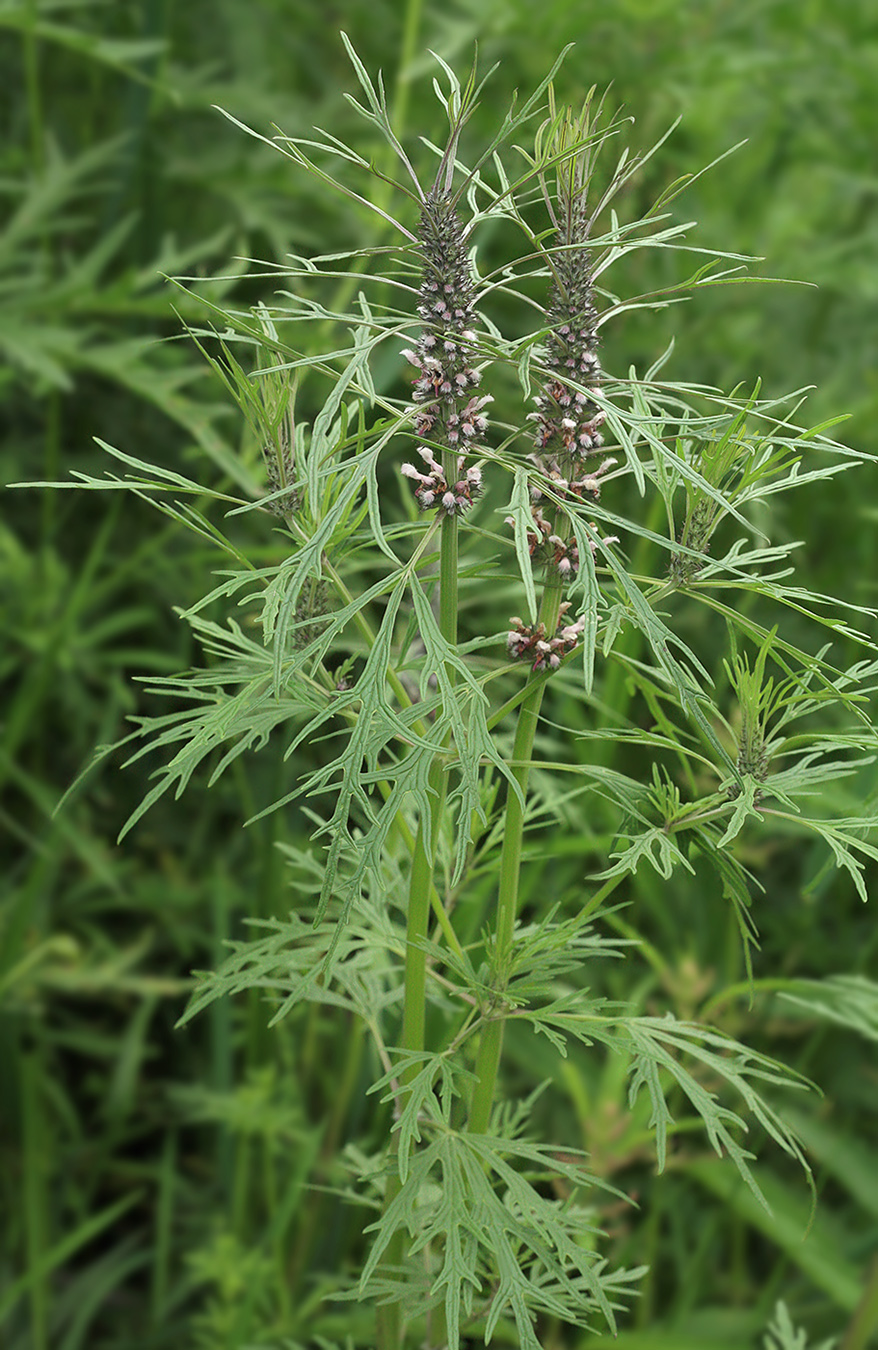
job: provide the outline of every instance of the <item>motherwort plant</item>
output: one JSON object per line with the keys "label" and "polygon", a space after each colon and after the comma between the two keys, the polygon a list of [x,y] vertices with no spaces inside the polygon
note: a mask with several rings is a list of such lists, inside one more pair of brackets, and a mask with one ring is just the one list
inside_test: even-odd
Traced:
{"label": "motherwort plant", "polygon": [[[368,1089],[369,1112],[329,1132],[348,1147],[304,1179],[343,1188],[371,1217],[326,1286],[327,1298],[377,1307],[377,1323],[355,1322],[358,1345],[452,1347],[494,1338],[535,1350],[567,1324],[612,1332],[643,1271],[618,1264],[603,1216],[626,1196],[587,1155],[588,1112],[578,1137],[556,1133],[545,1102],[565,1099],[563,1060],[584,1066],[614,1056],[628,1076],[627,1108],[662,1169],[673,1136],[699,1116],[712,1148],[762,1200],[741,1133],[757,1123],[779,1149],[805,1162],[773,1095],[791,1076],[721,1028],[639,1000],[637,880],[652,869],[673,913],[680,902],[676,878],[702,870],[705,904],[733,917],[747,962],[756,934],[758,882],[744,863],[743,838],[774,829],[820,839],[863,894],[869,819],[828,820],[815,808],[814,785],[852,771],[851,748],[875,745],[861,702],[875,683],[874,661],[838,670],[826,648],[800,649],[783,630],[785,615],[829,629],[845,646],[863,639],[834,606],[791,583],[785,559],[793,546],[765,538],[766,500],[851,465],[857,457],[818,431],[799,430],[791,403],[669,382],[661,372],[669,352],[644,374],[603,369],[603,326],[636,307],[664,311],[676,294],[729,276],[740,260],[718,253],[679,287],[621,301],[607,290],[605,274],[637,249],[686,252],[685,229],[666,210],[680,183],[640,219],[621,221],[612,204],[648,156],[610,155],[625,125],[590,96],[579,112],[556,106],[552,72],[471,160],[464,141],[482,86],[441,65],[448,140],[410,155],[393,130],[384,93],[346,44],[364,97],[352,105],[384,139],[402,180],[326,133],[313,142],[279,134],[271,143],[289,162],[380,218],[377,244],[356,254],[295,260],[274,272],[284,293],[246,313],[221,311],[195,337],[247,418],[270,469],[259,501],[216,497],[237,512],[275,512],[276,562],[259,568],[177,497],[204,487],[116,452],[131,488],[229,549],[235,566],[187,617],[209,657],[204,669],[149,684],[178,707],[136,727],[136,753],[165,752],[157,780],[137,814],[210,761],[213,778],[272,738],[285,740],[287,786],[261,809],[314,825],[310,845],[292,830],[285,846],[293,888],[219,970],[201,977],[184,1022],[222,995],[261,990],[274,1023],[314,1007],[339,1028],[364,1028],[350,1079]],[[304,1189],[294,1227],[301,1275],[324,1197]],[[580,871],[563,870],[559,838],[579,839]],[[482,265],[480,238],[499,240],[507,253]],[[326,301],[327,287],[356,298],[350,308]],[[245,620],[205,617],[236,602]]]}

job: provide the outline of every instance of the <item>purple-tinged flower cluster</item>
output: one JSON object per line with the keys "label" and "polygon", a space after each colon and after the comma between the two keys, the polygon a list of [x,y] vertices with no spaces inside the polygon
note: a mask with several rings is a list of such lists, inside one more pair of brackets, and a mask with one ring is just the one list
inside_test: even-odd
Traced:
{"label": "purple-tinged flower cluster", "polygon": [[602,372],[597,350],[597,313],[593,300],[593,280],[587,242],[589,223],[585,208],[584,189],[578,201],[569,203],[564,229],[558,236],[559,247],[553,255],[554,282],[546,316],[549,329],[543,355],[544,363],[551,373],[535,403],[538,411],[529,416],[536,423],[535,442],[538,450],[577,459],[600,450],[603,444],[600,428],[606,418],[592,397],[601,383]]}
{"label": "purple-tinged flower cluster", "polygon": [[484,410],[492,398],[473,394],[481,375],[472,363],[476,335],[473,329],[476,297],[466,245],[466,235],[450,196],[435,190],[424,200],[419,227],[419,238],[424,267],[417,311],[424,324],[416,348],[402,353],[418,372],[411,395],[415,405],[414,432],[418,440],[428,440],[433,449],[423,446],[417,450],[431,471],[425,476],[408,464],[402,471],[418,484],[414,491],[423,509],[437,506],[448,513],[459,512],[471,503],[473,493],[480,485],[480,473],[471,469],[464,474],[462,460],[458,466],[459,483],[450,484],[435,457],[434,449],[456,450],[461,456],[477,452],[488,426]]}
{"label": "purple-tinged flower cluster", "polygon": [[563,657],[576,648],[584,626],[584,616],[571,624],[565,623],[565,615],[570,606],[567,601],[560,606],[559,620],[555,635],[548,639],[544,623],[534,627],[525,625],[519,617],[513,617],[509,620],[516,627],[508,633],[507,647],[511,658],[531,661],[533,672],[558,668]]}
{"label": "purple-tinged flower cluster", "polygon": [[580,457],[599,450],[604,443],[599,429],[605,420],[605,413],[595,410],[586,393],[572,390],[560,380],[553,380],[543,387],[545,392],[534,399],[539,411],[528,415],[528,420],[536,422],[535,442],[539,450],[548,449],[574,457]]}
{"label": "purple-tinged flower cluster", "polygon": [[[601,494],[601,479],[617,462],[614,458],[608,457],[592,471],[579,478],[565,477],[558,459],[554,457],[546,458],[533,454],[527,457],[543,475],[551,482],[554,493],[562,499],[573,499],[580,502],[587,498],[597,502]],[[542,500],[543,492],[537,484],[532,483],[530,493],[531,501],[535,503]]]}
{"label": "purple-tinged flower cluster", "polygon": [[423,510],[439,505],[449,516],[465,510],[472,504],[473,498],[481,489],[481,471],[475,465],[465,469],[465,461],[463,456],[458,457],[457,464],[458,481],[447,483],[442,465],[437,460],[432,450],[427,447],[420,447],[418,452],[430,472],[422,473],[412,463],[404,463],[401,467],[402,474],[415,482],[415,496]]}
{"label": "purple-tinged flower cluster", "polygon": [[[593,300],[593,280],[587,242],[590,223],[586,211],[586,186],[580,167],[559,197],[559,215],[549,208],[556,227],[557,247],[553,254],[554,281],[546,314],[548,330],[542,357],[548,373],[534,401],[538,410],[527,416],[535,425],[536,452],[527,457],[546,481],[545,490],[534,481],[531,488],[533,527],[526,532],[530,556],[566,578],[576,575],[581,561],[576,537],[568,537],[566,504],[575,509],[588,500],[599,501],[602,478],[617,462],[609,457],[588,473],[583,470],[584,457],[599,452],[604,444],[601,429],[606,416],[594,400],[602,375],[597,350],[597,313]],[[519,627],[518,634],[510,634],[509,649],[515,658],[529,653],[534,643],[537,651],[550,650],[558,638],[549,639]],[[555,503],[546,515],[540,506],[545,491],[551,491]],[[573,624],[564,630],[573,644],[579,628]],[[588,541],[593,557],[598,551],[597,541]],[[619,542],[614,535],[604,542]]]}
{"label": "purple-tinged flower cluster", "polygon": [[[535,507],[531,512],[536,529],[528,529],[526,533],[530,557],[536,560],[556,569],[564,578],[572,577],[578,571],[580,562],[579,548],[575,537],[566,541],[555,532],[539,507]],[[598,545],[594,540],[589,540],[589,546],[593,557],[597,555]],[[607,544],[618,542],[618,536],[609,536],[603,541]],[[506,517],[506,524],[514,525],[513,517]],[[591,521],[591,529],[597,530],[596,524]]]}

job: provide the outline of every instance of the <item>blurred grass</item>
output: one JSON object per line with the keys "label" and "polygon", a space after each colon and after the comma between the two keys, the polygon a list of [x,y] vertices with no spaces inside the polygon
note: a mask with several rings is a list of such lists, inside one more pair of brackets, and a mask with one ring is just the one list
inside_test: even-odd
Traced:
{"label": "blurred grass", "polygon": [[[679,174],[692,173],[743,138],[747,144],[675,203],[706,243],[765,256],[755,274],[799,277],[815,287],[722,288],[660,318],[632,316],[607,335],[606,366],[645,368],[676,334],[675,369],[694,382],[764,382],[769,393],[816,383],[809,419],[849,412],[848,443],[875,453],[878,403],[878,186],[874,150],[878,31],[870,0],[830,6],[817,0],[631,0],[533,5],[522,0],[316,6],[284,0],[113,3],[7,0],[0,5],[0,76],[8,107],[0,188],[0,408],[6,481],[104,470],[93,435],[211,482],[259,492],[258,452],[226,412],[196,352],[174,338],[195,302],[165,286],[160,274],[196,273],[195,289],[252,303],[266,292],[243,261],[368,243],[373,225],[290,175],[284,161],[235,132],[211,107],[216,103],[257,128],[325,126],[344,137],[355,117],[341,95],[353,82],[336,30],[345,27],[369,67],[384,66],[410,135],[435,133],[440,118],[423,77],[431,47],[454,63],[502,61],[470,131],[475,144],[515,89],[534,85],[566,41],[578,43],[559,77],[558,98],[576,101],[595,82],[637,117],[633,143],[645,148],[681,113],[682,125],[631,190],[633,212]],[[313,1343],[318,1333],[369,1345],[369,1316],[319,1305],[339,1270],[357,1257],[363,1220],[331,1198],[305,1201],[306,1185],[344,1182],[330,1163],[339,1140],[368,1149],[361,1095],[374,1074],[360,1040],[316,1009],[267,1032],[259,1002],[223,1007],[174,1034],[191,969],[213,965],[245,915],[283,914],[290,903],[278,841],[303,842],[308,824],[298,812],[239,829],[287,773],[275,748],[154,811],[119,851],[112,840],[145,789],[147,768],[103,764],[54,819],[55,804],[99,744],[113,740],[144,699],[132,676],[181,668],[197,656],[172,610],[200,596],[217,561],[208,547],[128,498],[9,493],[0,534],[3,880],[0,956],[0,1340],[11,1350]],[[769,1154],[764,1185],[777,1196],[774,1219],[752,1211],[720,1168],[687,1151],[685,1127],[669,1175],[655,1178],[642,1120],[629,1118],[620,1069],[574,1054],[565,1069],[512,1039],[510,1090],[556,1073],[569,1105],[551,1120],[553,1135],[590,1149],[605,1171],[640,1193],[641,1212],[604,1215],[618,1258],[653,1267],[620,1346],[756,1346],[778,1295],[814,1337],[838,1333],[852,1315],[878,1228],[871,1178],[877,1149],[878,1083],[872,1046],[840,1027],[798,1017],[763,997],[718,1004],[716,1020],[814,1077],[828,1096],[802,1106],[800,1125],[816,1164],[821,1208],[806,1238],[807,1195]],[[876,924],[818,850],[774,838],[748,859],[767,889],[758,903],[762,973],[811,976],[876,970]],[[672,893],[640,874],[624,898],[657,959],[641,970],[643,1005],[693,1012],[742,973],[736,936],[696,872]],[[864,477],[845,475],[787,508],[779,528],[800,540],[814,585],[864,604],[874,600],[875,536]],[[557,894],[577,904],[583,870],[606,850],[609,822],[579,812],[567,839],[535,843],[536,856],[556,855]],[[262,516],[238,517],[238,543],[258,562],[284,546]],[[663,284],[667,255],[642,255],[618,285],[633,293]],[[874,797],[875,769],[833,793]],[[619,712],[630,696],[619,682],[600,691]]]}

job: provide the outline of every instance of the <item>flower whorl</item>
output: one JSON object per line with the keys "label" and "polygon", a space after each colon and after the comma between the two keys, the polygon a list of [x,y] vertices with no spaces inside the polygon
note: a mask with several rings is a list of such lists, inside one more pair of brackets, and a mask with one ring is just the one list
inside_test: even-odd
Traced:
{"label": "flower whorl", "polygon": [[544,361],[552,374],[535,400],[538,411],[529,417],[536,422],[535,439],[537,449],[553,455],[577,459],[599,450],[604,442],[599,430],[605,417],[587,393],[571,388],[569,380],[592,391],[599,386],[602,372],[597,350],[597,312],[594,305],[589,251],[586,245],[589,225],[583,192],[579,200],[569,205],[565,230],[558,236],[562,247],[553,254],[554,280],[546,315],[550,331],[545,342]]}
{"label": "flower whorl", "polygon": [[[531,481],[531,512],[525,538],[531,558],[543,562],[555,577],[555,593],[580,570],[581,531],[568,538],[572,515],[578,515],[587,500],[599,501],[603,475],[616,463],[611,457],[586,472],[583,460],[604,447],[600,429],[606,417],[596,398],[602,375],[597,349],[598,317],[593,294],[594,280],[588,243],[591,220],[586,206],[591,162],[587,149],[569,155],[570,146],[589,132],[587,107],[579,123],[556,118],[550,99],[553,150],[564,163],[559,166],[554,201],[544,179],[542,185],[555,233],[555,246],[551,252],[552,286],[545,312],[547,332],[542,351],[543,379],[528,420],[535,423],[535,452],[527,456],[545,482]],[[554,633],[542,621],[529,626],[516,616],[506,640],[509,657],[529,661],[534,672],[557,669],[578,644],[585,627],[584,616],[569,624],[566,619],[569,602],[562,602]],[[586,544],[593,558],[599,550],[597,526],[591,521]],[[546,492],[551,504],[545,512],[540,504]],[[619,542],[612,535],[600,543]]]}
{"label": "flower whorl", "polygon": [[[588,161],[578,156],[558,179],[557,210],[550,204],[556,245],[552,252],[553,281],[546,310],[548,331],[542,351],[545,373],[540,392],[534,399],[537,410],[527,416],[535,425],[535,452],[528,458],[548,481],[555,496],[575,508],[586,499],[600,500],[602,476],[617,462],[609,457],[586,473],[583,460],[601,450],[604,441],[600,429],[606,417],[593,398],[603,376],[597,350],[598,316],[594,301],[591,259],[588,241],[591,222],[587,209]],[[532,518],[538,530],[527,532],[531,556],[540,558],[567,578],[579,568],[579,550],[575,539],[563,539],[558,532],[566,516],[560,505],[546,519],[538,505],[544,493],[538,484],[531,484]],[[591,553],[596,554],[597,544],[590,542]],[[612,535],[606,543],[619,541]]]}
{"label": "flower whorl", "polygon": [[560,607],[558,621],[555,634],[549,638],[544,624],[527,625],[516,615],[509,621],[516,626],[507,634],[507,650],[512,659],[529,661],[534,672],[557,669],[560,665],[562,658],[575,649],[578,644],[585,622],[583,617],[571,624],[566,623],[566,613],[571,606],[565,601]]}
{"label": "flower whorl", "polygon": [[[418,231],[423,268],[417,311],[424,324],[416,348],[402,353],[419,373],[414,382],[412,400],[415,405],[414,432],[419,439],[430,440],[430,446],[419,447],[418,452],[430,472],[425,474],[409,463],[402,466],[402,472],[417,483],[415,494],[424,510],[437,505],[449,515],[469,507],[482,482],[479,470],[472,467],[464,472],[464,456],[478,449],[488,425],[483,410],[492,399],[472,393],[481,378],[470,362],[476,335],[472,329],[476,296],[466,245],[466,235],[451,196],[435,189],[424,200]],[[444,472],[435,455],[436,448],[456,451],[456,482],[453,471]]]}

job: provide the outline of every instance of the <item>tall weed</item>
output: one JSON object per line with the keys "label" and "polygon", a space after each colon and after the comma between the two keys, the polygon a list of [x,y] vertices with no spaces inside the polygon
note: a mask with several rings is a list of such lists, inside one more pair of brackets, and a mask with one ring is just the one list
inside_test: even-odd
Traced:
{"label": "tall weed", "polygon": [[[762,891],[749,863],[755,850],[812,841],[865,900],[875,815],[861,804],[840,815],[813,808],[815,788],[853,776],[872,763],[870,610],[795,585],[788,562],[795,543],[768,534],[778,494],[827,481],[866,458],[801,420],[803,393],[763,398],[757,382],[725,392],[666,376],[672,345],[642,373],[606,371],[600,356],[604,325],[736,278],[744,258],[695,245],[668,208],[687,184],[671,184],[636,218],[615,203],[663,145],[636,154],[621,148],[625,122],[592,93],[577,110],[556,104],[553,69],[469,156],[466,128],[485,86],[474,71],[462,85],[444,61],[434,89],[449,121],[446,141],[413,154],[395,134],[384,91],[346,42],[362,91],[352,105],[389,148],[371,161],[330,133],[269,142],[302,171],[380,217],[380,243],[369,249],[296,258],[271,272],[285,295],[245,311],[204,301],[212,320],[192,333],[244,416],[266,462],[265,494],[255,503],[104,445],[119,467],[108,479],[80,473],[83,488],[126,487],[222,550],[224,579],[185,613],[208,663],[147,686],[173,710],[141,719],[126,743],[134,760],[158,749],[165,758],[128,828],[170,791],[179,796],[203,767],[213,783],[250,753],[284,740],[285,782],[251,817],[299,808],[314,826],[310,847],[283,841],[296,901],[289,919],[257,918],[255,936],[200,982],[184,1021],[243,990],[305,1029],[301,1083],[319,1080],[318,1048],[350,1043],[322,1142],[313,1130],[322,1113],[300,1104],[288,1125],[308,1161],[291,1192],[277,1253],[292,1270],[297,1335],[338,1326],[357,1343],[457,1345],[472,1335],[532,1347],[558,1343],[562,1326],[613,1335],[648,1272],[630,1258],[624,1175],[647,1151],[753,1214],[772,1214],[776,1188],[743,1140],[750,1127],[809,1172],[781,1099],[803,1082],[708,1013],[736,994],[772,994],[871,1034],[875,986],[843,976],[805,985],[755,965]],[[666,963],[649,924],[686,928],[693,900],[723,934],[741,989],[712,991],[713,974]],[[372,1217],[345,1247],[357,1272],[319,1265],[324,1199],[301,1200],[308,1178],[330,1180]],[[208,1264],[222,1296],[205,1315],[205,1340],[237,1336],[236,1300],[265,1281],[227,1241]],[[212,497],[231,518],[269,509],[279,520],[287,551],[278,563],[257,565],[200,502]],[[622,299],[608,285],[645,248],[692,263],[688,276]],[[394,394],[388,371],[400,346],[416,377],[409,395]],[[479,232],[508,240],[501,263],[480,267]],[[616,1137],[601,1141],[600,1080],[618,1112]],[[696,1129],[725,1166],[691,1152]],[[573,1107],[579,1138],[552,1128]],[[373,1107],[365,1118],[352,1105],[364,1081]],[[856,1288],[838,1279],[839,1300],[853,1312]],[[657,897],[643,921],[635,902],[644,889]],[[830,642],[862,652],[844,667]],[[784,1312],[772,1334],[793,1335]],[[352,1112],[361,1123],[342,1147]]]}

